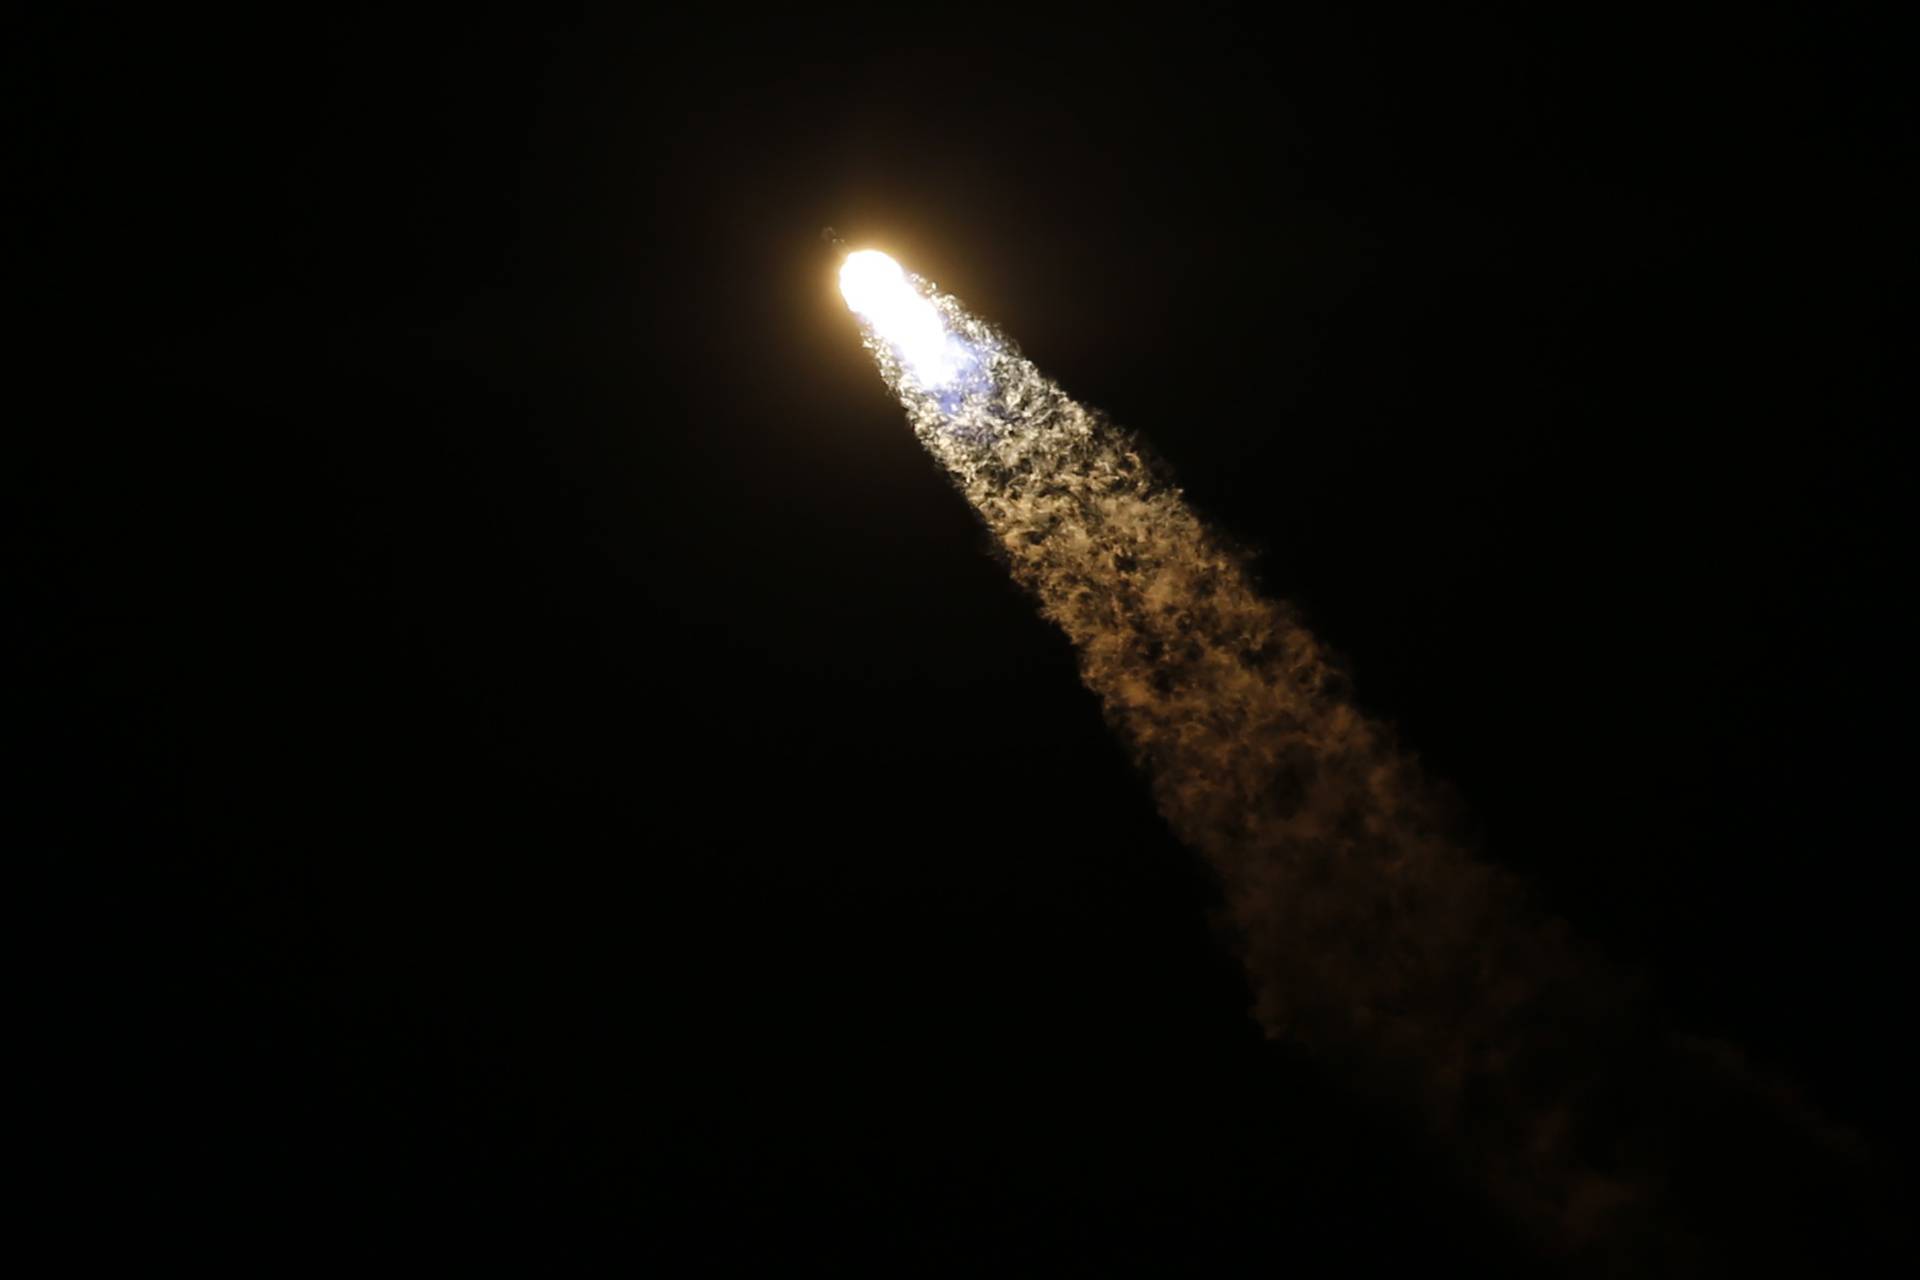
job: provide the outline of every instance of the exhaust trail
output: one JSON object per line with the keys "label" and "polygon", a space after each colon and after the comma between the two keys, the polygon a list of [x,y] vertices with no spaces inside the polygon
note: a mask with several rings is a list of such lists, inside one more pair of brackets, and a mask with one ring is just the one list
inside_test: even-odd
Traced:
{"label": "exhaust trail", "polygon": [[[1304,1047],[1358,1089],[1416,1119],[1550,1255],[1636,1267],[1699,1266],[1710,1251],[1676,1192],[1678,1149],[1665,1130],[1700,1097],[1769,1096],[1748,1108],[1779,1114],[1778,1093],[1721,1046],[1667,1036],[1654,1026],[1636,983],[1589,955],[1558,921],[1532,907],[1516,880],[1474,857],[1450,834],[1445,802],[1387,728],[1357,711],[1326,652],[1285,606],[1260,594],[1243,560],[1194,513],[1165,469],[1137,439],[1071,398],[1027,361],[1008,337],[876,251],[847,256],[839,281],[872,355],[920,440],[978,513],[1015,578],[1074,643],[1082,677],[1146,778],[1171,831],[1215,869],[1264,1031]],[[1807,1122],[1805,1147],[1845,1148],[1849,1139]]]}

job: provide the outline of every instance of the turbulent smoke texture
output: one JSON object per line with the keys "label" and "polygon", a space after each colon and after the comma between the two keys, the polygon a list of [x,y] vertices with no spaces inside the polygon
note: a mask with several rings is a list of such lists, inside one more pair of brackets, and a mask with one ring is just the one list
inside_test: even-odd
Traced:
{"label": "turbulent smoke texture", "polygon": [[1653,1241],[1669,1263],[1693,1249],[1662,1215],[1668,1145],[1638,1104],[1654,1078],[1675,1079],[1676,1043],[1649,1030],[1636,985],[1585,953],[1558,921],[1532,908],[1513,878],[1473,856],[1449,830],[1446,802],[1384,727],[1356,710],[1326,652],[1285,608],[1258,591],[1244,560],[1202,522],[1160,465],[1136,439],[1070,398],[1025,359],[1012,341],[926,282],[906,276],[966,355],[953,377],[926,386],[887,336],[868,323],[865,342],[921,440],[982,518],[1014,577],[1073,642],[1083,679],[1147,779],[1170,829],[1218,873],[1233,934],[1247,965],[1259,1021],[1269,1034],[1299,1044],[1377,1098],[1410,1113],[1465,1160],[1492,1195],[1557,1253]]}

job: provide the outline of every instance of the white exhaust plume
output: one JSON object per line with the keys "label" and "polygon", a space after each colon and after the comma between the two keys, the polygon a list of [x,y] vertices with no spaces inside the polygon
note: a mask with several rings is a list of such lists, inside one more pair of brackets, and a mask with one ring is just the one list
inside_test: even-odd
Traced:
{"label": "white exhaust plume", "polygon": [[1355,710],[1321,647],[1283,606],[1259,594],[1243,561],[1206,527],[1143,446],[1052,384],[1001,334],[879,252],[849,255],[840,282],[883,374],[922,441],[980,515],[1012,572],[1074,644],[1084,680],[1147,777],[1166,822],[1217,871],[1264,1029],[1306,1047],[1363,1090],[1416,1113],[1555,1254],[1605,1253],[1609,1267],[1649,1250],[1668,1263],[1691,1254],[1664,1201],[1672,1144],[1616,1114],[1655,1077],[1698,1079],[1668,1039],[1651,1032],[1633,985],[1585,954],[1558,922],[1530,909],[1516,883],[1451,840],[1439,801],[1386,729]]}
{"label": "white exhaust plume", "polygon": [[909,283],[901,267],[884,253],[868,250],[849,254],[840,274],[841,290],[849,306],[889,342],[902,361],[903,369],[921,388],[936,389],[951,385],[971,363],[966,347],[948,332],[935,306]]}

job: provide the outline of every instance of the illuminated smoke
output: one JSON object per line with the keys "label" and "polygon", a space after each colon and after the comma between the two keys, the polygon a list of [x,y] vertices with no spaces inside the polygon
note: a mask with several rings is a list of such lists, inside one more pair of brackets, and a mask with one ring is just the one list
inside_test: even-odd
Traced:
{"label": "illuminated smoke", "polygon": [[1493,1194],[1553,1250],[1573,1253],[1604,1237],[1656,1240],[1663,1257],[1686,1251],[1670,1224],[1655,1224],[1666,1153],[1619,1139],[1645,1121],[1622,1101],[1652,1075],[1675,1076],[1673,1046],[1643,1029],[1639,998],[1629,984],[1583,953],[1558,922],[1530,908],[1515,882],[1450,839],[1441,804],[1387,730],[1356,711],[1323,649],[1283,606],[1259,594],[1243,561],[1204,525],[1142,445],[1045,379],[1007,338],[879,253],[850,255],[841,286],[914,430],[982,518],[1015,577],[1073,642],[1083,677],[1147,778],[1169,827],[1216,869],[1264,1029],[1303,1046],[1368,1094],[1410,1111],[1473,1166]]}

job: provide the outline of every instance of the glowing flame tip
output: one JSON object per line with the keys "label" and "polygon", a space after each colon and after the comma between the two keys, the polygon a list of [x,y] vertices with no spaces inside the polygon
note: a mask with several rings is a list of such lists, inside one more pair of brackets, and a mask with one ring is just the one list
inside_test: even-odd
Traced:
{"label": "glowing flame tip", "polygon": [[848,255],[840,271],[840,289],[850,308],[895,348],[902,362],[921,386],[932,389],[954,382],[968,359],[964,348],[950,335],[933,303],[915,288],[897,262],[878,250],[859,250]]}

